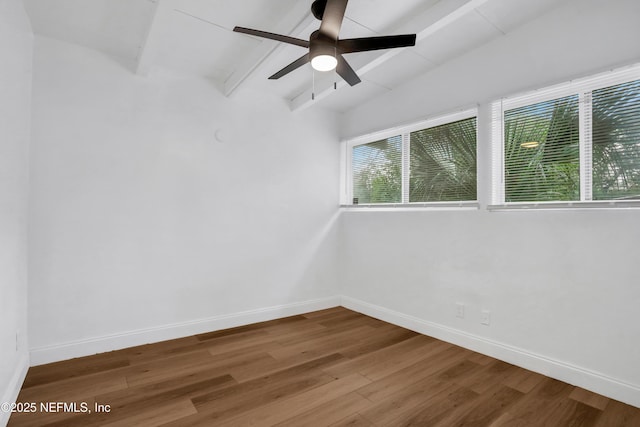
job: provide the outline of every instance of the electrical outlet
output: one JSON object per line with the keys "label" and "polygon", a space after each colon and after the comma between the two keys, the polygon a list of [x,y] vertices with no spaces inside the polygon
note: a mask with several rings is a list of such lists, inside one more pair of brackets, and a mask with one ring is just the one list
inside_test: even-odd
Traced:
{"label": "electrical outlet", "polygon": [[488,310],[482,310],[481,315],[481,324],[488,326],[490,325],[491,312]]}
{"label": "electrical outlet", "polygon": [[465,307],[463,303],[456,303],[456,317],[460,318],[464,318],[464,309]]}

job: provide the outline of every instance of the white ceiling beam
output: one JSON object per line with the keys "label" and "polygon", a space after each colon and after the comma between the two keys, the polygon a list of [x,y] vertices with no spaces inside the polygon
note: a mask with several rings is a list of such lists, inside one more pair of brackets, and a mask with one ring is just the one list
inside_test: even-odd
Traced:
{"label": "white ceiling beam", "polygon": [[[277,42],[265,39],[261,39],[262,43],[258,46],[248,55],[241,62],[224,84],[224,92],[226,96],[231,96],[244,82],[248,80],[258,67],[272,54],[283,45]],[[308,29],[310,25],[316,21],[310,11],[308,2],[302,1],[297,1],[293,7],[275,27],[263,30],[279,34],[290,35],[296,37],[304,31]],[[306,38],[309,34],[305,34],[300,38]]]}
{"label": "white ceiling beam", "polygon": [[[402,25],[388,32],[391,34],[412,33],[416,32],[416,43],[422,40],[445,27],[488,1],[489,0],[441,0],[421,14]],[[325,98],[336,92],[335,88],[331,87],[322,91],[315,93],[315,100],[312,100],[311,91],[306,91],[293,98],[290,103],[290,107],[292,111],[304,109],[313,105],[315,101]],[[402,52],[403,49],[392,49],[387,51],[373,60],[359,67],[354,67],[357,74],[361,77],[372,70],[383,64]],[[347,83],[340,79],[337,86],[338,89],[348,87]],[[417,31],[416,28],[422,28],[422,30]]]}
{"label": "white ceiling beam", "polygon": [[140,48],[138,54],[136,68],[136,74],[146,76],[150,70],[155,54],[154,40],[158,40],[157,34],[160,30],[160,17],[166,12],[168,0],[155,0],[154,10],[151,21],[149,25],[145,39],[142,46]]}

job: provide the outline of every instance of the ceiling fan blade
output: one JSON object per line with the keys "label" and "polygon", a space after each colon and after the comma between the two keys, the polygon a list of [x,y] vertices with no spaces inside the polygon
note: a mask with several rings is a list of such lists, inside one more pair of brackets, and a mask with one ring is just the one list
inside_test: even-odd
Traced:
{"label": "ceiling fan blade", "polygon": [[319,30],[321,34],[333,40],[337,41],[347,7],[348,0],[327,0],[327,4],[323,16],[321,25]]}
{"label": "ceiling fan blade", "polygon": [[310,54],[306,54],[290,64],[270,77],[268,78],[273,80],[278,79],[304,65],[310,61]]}
{"label": "ceiling fan blade", "polygon": [[353,86],[361,82],[361,81],[357,74],[347,62],[342,55],[338,55],[337,58],[338,62],[337,66],[336,71],[350,86]]}
{"label": "ceiling fan blade", "polygon": [[263,31],[257,30],[241,27],[236,26],[232,31],[242,33],[286,43],[303,47],[308,48],[309,46],[309,42],[305,40],[296,38]]}
{"label": "ceiling fan blade", "polygon": [[404,35],[400,35],[362,38],[348,39],[338,40],[338,50],[342,53],[349,53],[369,51],[404,47],[415,46],[416,38],[416,34],[408,34]]}

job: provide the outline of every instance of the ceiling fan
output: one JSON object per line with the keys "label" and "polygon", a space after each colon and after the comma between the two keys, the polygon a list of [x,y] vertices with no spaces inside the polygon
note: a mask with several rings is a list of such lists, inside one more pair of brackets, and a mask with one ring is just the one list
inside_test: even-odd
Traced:
{"label": "ceiling fan", "polygon": [[342,55],[351,53],[414,46],[416,39],[415,34],[344,39],[339,39],[339,34],[347,6],[348,0],[315,0],[311,6],[311,10],[314,16],[321,21],[320,28],[311,34],[309,41],[293,37],[236,26],[233,31],[278,41],[302,47],[308,48],[308,52],[304,55],[281,70],[269,77],[269,79],[277,79],[295,70],[309,62],[316,71],[330,71],[334,69],[349,85],[353,86],[361,82],[358,76]]}

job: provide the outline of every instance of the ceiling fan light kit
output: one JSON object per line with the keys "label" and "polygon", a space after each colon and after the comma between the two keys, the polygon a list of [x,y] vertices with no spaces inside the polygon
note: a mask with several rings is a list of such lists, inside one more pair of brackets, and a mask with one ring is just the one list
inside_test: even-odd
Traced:
{"label": "ceiling fan light kit", "polygon": [[317,30],[311,37],[309,50],[311,59],[311,64],[314,70],[324,72],[334,70],[337,66],[338,62],[337,57],[337,52],[335,44],[330,40],[323,40],[318,36],[319,32]]}
{"label": "ceiling fan light kit", "polygon": [[268,79],[278,79],[283,76],[310,62],[314,70],[321,71],[328,71],[335,70],[351,87],[361,82],[360,78],[344,58],[343,54],[385,49],[415,46],[416,34],[359,38],[349,39],[338,39],[347,6],[348,0],[315,0],[311,6],[311,10],[314,16],[321,21],[320,28],[311,34],[309,41],[297,38],[236,26],[233,31],[300,46],[309,49],[307,53],[273,75]]}
{"label": "ceiling fan light kit", "polygon": [[311,64],[313,68],[317,71],[324,72],[334,70],[337,66],[338,61],[335,56],[323,54],[324,55],[317,55],[311,60]]}

